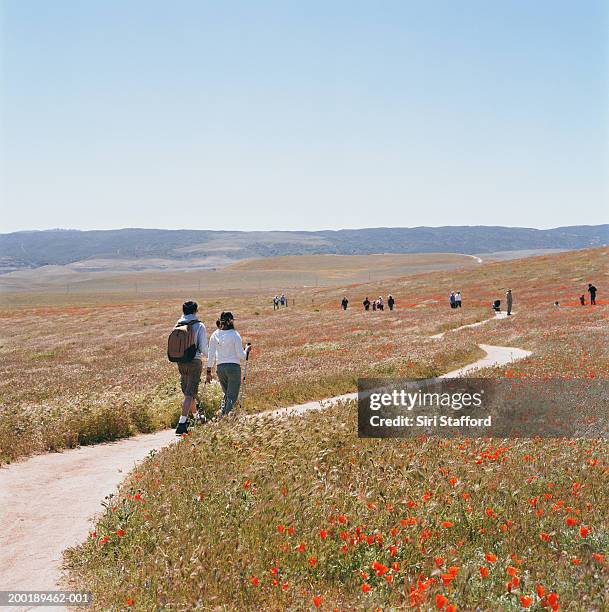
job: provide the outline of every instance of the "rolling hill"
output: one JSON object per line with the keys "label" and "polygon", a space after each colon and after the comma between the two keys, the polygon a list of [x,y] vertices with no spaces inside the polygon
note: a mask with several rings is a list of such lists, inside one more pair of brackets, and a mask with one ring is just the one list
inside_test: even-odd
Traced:
{"label": "rolling hill", "polygon": [[377,253],[423,253],[438,252],[471,254],[529,249],[574,249],[599,246],[609,243],[609,224],[592,226],[572,226],[544,230],[494,226],[469,226],[394,228],[375,228],[315,231],[258,231],[254,232],[193,230],[134,229],[80,231],[66,230],[24,231],[0,235],[0,273],[51,265],[79,264],[80,269],[91,271],[107,269],[110,261],[132,269],[169,268],[179,264],[184,267],[217,267],[242,259],[289,255],[333,254],[354,255]]}

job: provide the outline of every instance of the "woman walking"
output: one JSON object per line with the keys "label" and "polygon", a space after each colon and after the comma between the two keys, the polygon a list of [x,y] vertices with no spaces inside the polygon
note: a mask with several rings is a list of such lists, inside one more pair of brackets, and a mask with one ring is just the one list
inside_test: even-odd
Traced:
{"label": "woman walking", "polygon": [[244,350],[240,334],[234,328],[234,318],[231,312],[222,312],[219,319],[220,327],[212,335],[209,342],[206,382],[211,382],[213,365],[217,362],[216,373],[224,393],[221,408],[223,416],[228,414],[233,408],[238,398],[241,384],[241,369],[240,360],[246,358],[251,348],[249,342]]}

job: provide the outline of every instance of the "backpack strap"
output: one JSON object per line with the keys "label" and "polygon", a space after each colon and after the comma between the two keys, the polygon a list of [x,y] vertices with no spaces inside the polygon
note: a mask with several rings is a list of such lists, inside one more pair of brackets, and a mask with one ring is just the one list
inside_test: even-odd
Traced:
{"label": "backpack strap", "polygon": [[190,321],[180,323],[176,323],[175,328],[180,327],[185,325],[188,326],[198,323],[200,323],[200,321],[198,320],[194,320]]}

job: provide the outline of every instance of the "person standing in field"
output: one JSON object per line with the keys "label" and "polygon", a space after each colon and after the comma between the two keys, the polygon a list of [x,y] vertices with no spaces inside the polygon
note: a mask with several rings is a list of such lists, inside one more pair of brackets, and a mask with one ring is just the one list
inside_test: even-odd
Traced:
{"label": "person standing in field", "polygon": [[274,310],[278,310],[279,308],[279,298],[276,294],[276,296],[274,296],[273,301]]}
{"label": "person standing in field", "polygon": [[511,316],[512,307],[513,301],[512,290],[508,289],[506,292],[507,312],[507,316]]}
{"label": "person standing in field", "polygon": [[382,296],[379,296],[378,301],[378,307],[377,305],[378,310],[383,311],[384,309],[384,301]]}
{"label": "person standing in field", "polygon": [[345,295],[341,301],[341,306],[346,312],[348,305],[348,300],[346,296]]}
{"label": "person standing in field", "polygon": [[372,310],[375,311],[377,310],[377,300],[373,300],[372,305]]}
{"label": "person standing in field", "polygon": [[391,294],[388,295],[387,303],[390,311],[394,311],[393,310],[395,304],[395,300]]}
{"label": "person standing in field", "polygon": [[455,292],[453,291],[450,292],[449,300],[450,306],[452,309],[456,308],[456,301]]}
{"label": "person standing in field", "polygon": [[596,305],[596,298],[597,288],[593,285],[590,282],[588,285],[588,289],[587,289],[590,294],[590,304],[592,305]]}
{"label": "person standing in field", "polygon": [[234,318],[231,312],[222,312],[220,316],[220,328],[215,331],[210,338],[207,367],[206,382],[211,382],[212,376],[212,367],[216,364],[216,374],[222,388],[224,395],[221,405],[222,416],[229,414],[233,408],[238,398],[241,384],[241,359],[245,359],[251,349],[249,342],[244,350],[240,334],[234,328]]}
{"label": "person standing in field", "polygon": [[582,294],[579,298],[580,303],[582,306],[585,305],[585,294]]}
{"label": "person standing in field", "polygon": [[287,301],[286,297],[285,292],[281,295],[280,299],[280,303],[282,307],[285,307],[287,305]]}
{"label": "person standing in field", "polygon": [[462,304],[462,299],[461,292],[459,291],[457,291],[455,295],[455,308],[461,308]]}
{"label": "person standing in field", "polygon": [[367,295],[365,299],[363,302],[363,304],[365,311],[368,311],[370,307],[370,303],[371,303]]}
{"label": "person standing in field", "polygon": [[[183,315],[177,322],[170,338],[168,353],[169,360],[177,362],[180,375],[181,390],[184,396],[181,415],[176,430],[177,435],[187,434],[187,420],[189,413],[196,413],[195,399],[197,394],[202,372],[202,358],[207,355],[208,347],[206,330],[204,324],[197,319],[198,305],[194,300],[185,301],[182,307]],[[177,330],[183,330],[183,334],[187,341],[182,343],[184,350],[180,349],[177,352],[173,350],[171,338],[176,334],[181,333]]]}

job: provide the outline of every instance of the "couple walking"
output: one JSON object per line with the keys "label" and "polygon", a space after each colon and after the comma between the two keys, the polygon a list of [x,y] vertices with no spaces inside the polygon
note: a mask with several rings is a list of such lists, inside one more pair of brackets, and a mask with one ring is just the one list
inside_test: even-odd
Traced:
{"label": "couple walking", "polygon": [[168,346],[168,357],[170,361],[177,362],[180,375],[181,388],[184,398],[176,434],[180,435],[187,432],[187,418],[190,413],[196,414],[196,400],[202,372],[202,359],[206,357],[207,365],[205,383],[212,381],[212,369],[216,364],[216,374],[224,393],[221,407],[222,415],[228,414],[233,408],[238,398],[241,385],[241,360],[247,357],[252,345],[248,343],[244,349],[241,337],[234,327],[234,318],[231,312],[222,312],[216,323],[217,328],[211,336],[208,344],[205,325],[197,318],[198,304],[193,301],[186,301],[182,307],[183,315],[177,322],[169,337]]}
{"label": "couple walking", "polygon": [[460,308],[462,305],[462,298],[460,290],[455,293],[456,292],[452,291],[450,293],[449,299],[450,307],[454,309],[455,308]]}

